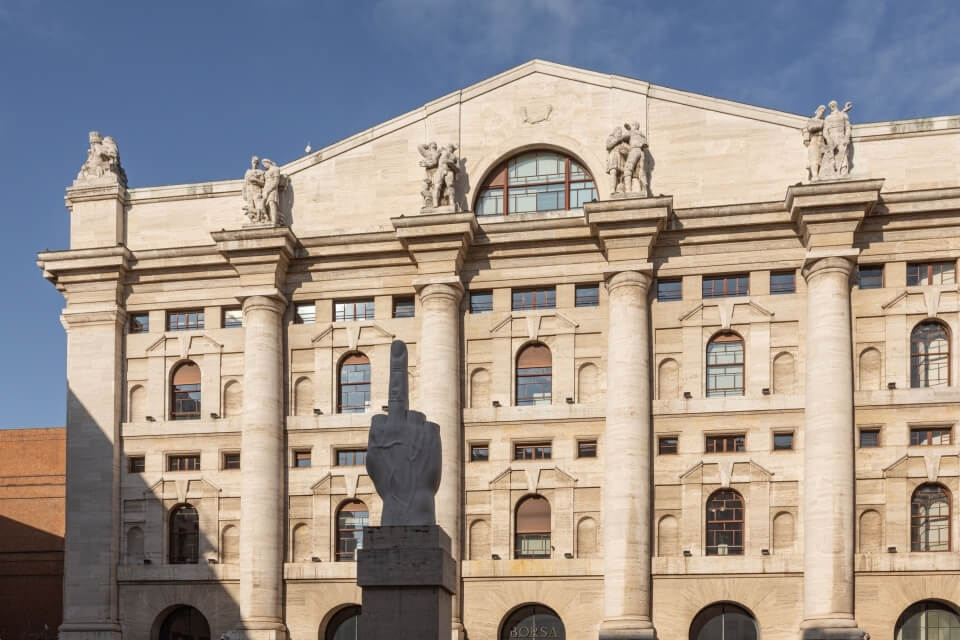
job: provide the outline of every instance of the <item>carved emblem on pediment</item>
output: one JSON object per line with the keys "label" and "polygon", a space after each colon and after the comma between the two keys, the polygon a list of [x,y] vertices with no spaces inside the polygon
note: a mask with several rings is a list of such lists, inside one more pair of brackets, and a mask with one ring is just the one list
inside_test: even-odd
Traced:
{"label": "carved emblem on pediment", "polygon": [[521,117],[522,123],[532,125],[540,124],[549,120],[554,108],[552,104],[544,105],[533,105],[529,107],[525,106],[521,107]]}

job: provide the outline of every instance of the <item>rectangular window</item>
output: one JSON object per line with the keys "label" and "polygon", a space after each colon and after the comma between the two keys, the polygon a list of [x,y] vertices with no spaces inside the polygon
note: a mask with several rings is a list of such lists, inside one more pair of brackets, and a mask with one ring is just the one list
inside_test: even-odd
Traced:
{"label": "rectangular window", "polygon": [[597,458],[597,440],[585,440],[583,441],[578,441],[577,446],[578,446],[577,455],[578,458]]}
{"label": "rectangular window", "polygon": [[470,452],[470,462],[478,462],[482,461],[485,462],[489,460],[489,444],[483,444],[481,445],[471,445]]}
{"label": "rectangular window", "polygon": [[168,456],[168,471],[196,471],[200,470],[200,454],[189,454],[187,455],[174,455]]}
{"label": "rectangular window", "polygon": [[955,274],[955,262],[934,262],[932,263],[909,263],[907,266],[907,285],[912,286],[919,285],[952,284],[956,283]]}
{"label": "rectangular window", "polygon": [[363,300],[341,301],[334,302],[334,321],[343,322],[362,320],[370,320],[374,319],[374,301],[371,299],[361,299]]}
{"label": "rectangular window", "polygon": [[599,305],[599,284],[587,284],[585,285],[576,285],[575,290],[575,307],[595,307]]}
{"label": "rectangular window", "polygon": [[745,435],[739,433],[738,435],[706,436],[706,453],[720,453],[741,452],[745,452]]}
{"label": "rectangular window", "polygon": [[316,307],[315,303],[296,303],[294,306],[294,324],[314,324],[316,317],[315,311]]}
{"label": "rectangular window", "polygon": [[749,283],[749,274],[735,274],[737,275],[717,276],[707,276],[703,277],[702,290],[702,296],[704,299],[725,297],[742,296],[748,295]]}
{"label": "rectangular window", "polygon": [[167,331],[192,330],[204,329],[204,311],[200,309],[191,310],[173,311],[167,313]]}
{"label": "rectangular window", "polygon": [[312,467],[312,454],[311,450],[295,450],[293,453],[293,467],[300,468]]}
{"label": "rectangular window", "polygon": [[910,446],[916,446],[949,445],[951,442],[951,431],[950,427],[930,428],[912,428],[910,431]]}
{"label": "rectangular window", "polygon": [[336,452],[336,466],[356,466],[365,465],[366,449],[338,449]]}
{"label": "rectangular window", "polygon": [[240,307],[223,308],[223,328],[238,328],[243,326],[243,313]]}
{"label": "rectangular window", "polygon": [[661,455],[678,454],[678,438],[675,436],[668,436],[658,438],[658,454]]}
{"label": "rectangular window", "polygon": [[551,287],[550,288],[519,290],[512,291],[512,310],[517,311],[523,310],[544,309],[544,308],[551,309],[556,307],[556,297],[555,288]]}
{"label": "rectangular window", "polygon": [[861,429],[859,433],[859,448],[874,448],[879,447],[879,429]]}
{"label": "rectangular window", "polygon": [[393,318],[411,318],[415,317],[415,303],[414,299],[411,295],[410,297],[393,297]]}
{"label": "rectangular window", "polygon": [[774,295],[781,294],[790,294],[795,293],[795,271],[772,272],[770,278],[770,293]]}
{"label": "rectangular window", "polygon": [[870,289],[883,288],[883,265],[862,265],[858,267],[858,285],[860,289]]}
{"label": "rectangular window", "polygon": [[240,452],[229,452],[223,454],[223,470],[240,470]]}
{"label": "rectangular window", "polygon": [[658,279],[657,284],[657,297],[658,301],[677,301],[682,300],[682,280],[679,278],[671,278],[669,279]]}
{"label": "rectangular window", "polygon": [[493,311],[493,300],[491,291],[471,291],[469,298],[469,309],[471,314],[482,313]]}
{"label": "rectangular window", "polygon": [[552,445],[549,443],[529,443],[527,444],[515,444],[514,460],[527,460],[552,459]]}
{"label": "rectangular window", "polygon": [[773,450],[778,451],[793,450],[793,432],[788,433],[776,433],[773,437]]}
{"label": "rectangular window", "polygon": [[129,456],[128,459],[128,473],[141,473],[145,472],[145,456]]}
{"label": "rectangular window", "polygon": [[145,313],[136,313],[129,316],[129,333],[134,334],[149,333],[149,314]]}

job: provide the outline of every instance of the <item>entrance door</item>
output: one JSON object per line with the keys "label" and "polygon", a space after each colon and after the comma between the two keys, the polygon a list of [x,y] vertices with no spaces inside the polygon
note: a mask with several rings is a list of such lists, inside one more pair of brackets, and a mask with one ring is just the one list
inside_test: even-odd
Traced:
{"label": "entrance door", "polygon": [[162,624],[160,630],[159,640],[210,640],[210,633],[209,626],[204,616],[195,608],[188,606],[180,606],[173,610],[166,618]]}
{"label": "entrance door", "polygon": [[690,630],[690,640],[757,640],[757,629],[755,621],[751,614],[739,606],[727,603],[721,603],[708,606],[696,616]]}

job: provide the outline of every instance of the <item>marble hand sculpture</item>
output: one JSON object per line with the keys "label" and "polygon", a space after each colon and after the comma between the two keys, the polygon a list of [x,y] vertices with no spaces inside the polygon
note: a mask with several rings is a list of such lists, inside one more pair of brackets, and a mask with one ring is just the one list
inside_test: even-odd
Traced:
{"label": "marble hand sculpture", "polygon": [[436,525],[435,495],[439,488],[441,477],[441,445],[439,425],[427,421],[423,413],[408,410],[407,347],[402,341],[396,340],[391,344],[388,415],[374,415],[369,433],[366,461],[366,468],[383,502],[381,526]]}

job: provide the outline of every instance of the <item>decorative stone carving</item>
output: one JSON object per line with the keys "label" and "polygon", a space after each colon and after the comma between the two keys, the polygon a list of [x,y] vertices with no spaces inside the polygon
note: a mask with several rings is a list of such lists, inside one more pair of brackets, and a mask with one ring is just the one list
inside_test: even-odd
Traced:
{"label": "decorative stone carving", "polygon": [[523,123],[533,125],[548,121],[554,109],[553,104],[547,104],[541,108],[532,107],[533,115],[530,114],[527,107],[523,106],[521,109],[521,117]]}
{"label": "decorative stone carving", "polygon": [[852,140],[852,127],[847,112],[852,109],[852,103],[847,101],[841,111],[836,100],[831,100],[828,104],[830,112],[824,119],[824,114],[827,107],[820,105],[802,130],[804,144],[808,147],[807,156],[808,181],[837,179],[846,177],[849,173],[850,155]]}
{"label": "decorative stone carving", "polygon": [[649,146],[645,135],[641,129],[639,122],[634,121],[615,128],[606,140],[607,162],[607,171],[611,181],[611,195],[624,194],[639,194],[646,197],[650,195],[649,190],[648,169],[646,158]]}
{"label": "decorative stone carving", "polygon": [[421,192],[424,209],[449,205],[454,206],[455,183],[459,170],[459,162],[456,156],[457,146],[452,144],[439,147],[435,142],[418,145],[418,150],[422,158],[419,165],[425,168],[425,175]]}
{"label": "decorative stone carving", "polygon": [[440,487],[442,461],[440,429],[436,423],[427,422],[423,413],[408,410],[408,358],[406,344],[396,339],[391,345],[388,414],[374,416],[369,433],[366,461],[366,468],[383,502],[381,526],[436,525],[435,495]]}
{"label": "decorative stone carving", "polygon": [[251,166],[245,173],[243,181],[242,196],[244,201],[243,210],[251,223],[281,225],[283,221],[279,210],[280,196],[280,191],[286,187],[286,176],[282,175],[278,166],[269,159],[263,159],[261,168],[261,160],[254,155],[251,159]]}
{"label": "decorative stone carving", "polygon": [[87,158],[77,176],[74,185],[95,181],[102,181],[107,180],[117,182],[126,187],[127,182],[126,175],[120,163],[118,146],[111,136],[102,136],[98,131],[90,131],[89,136],[90,145]]}

